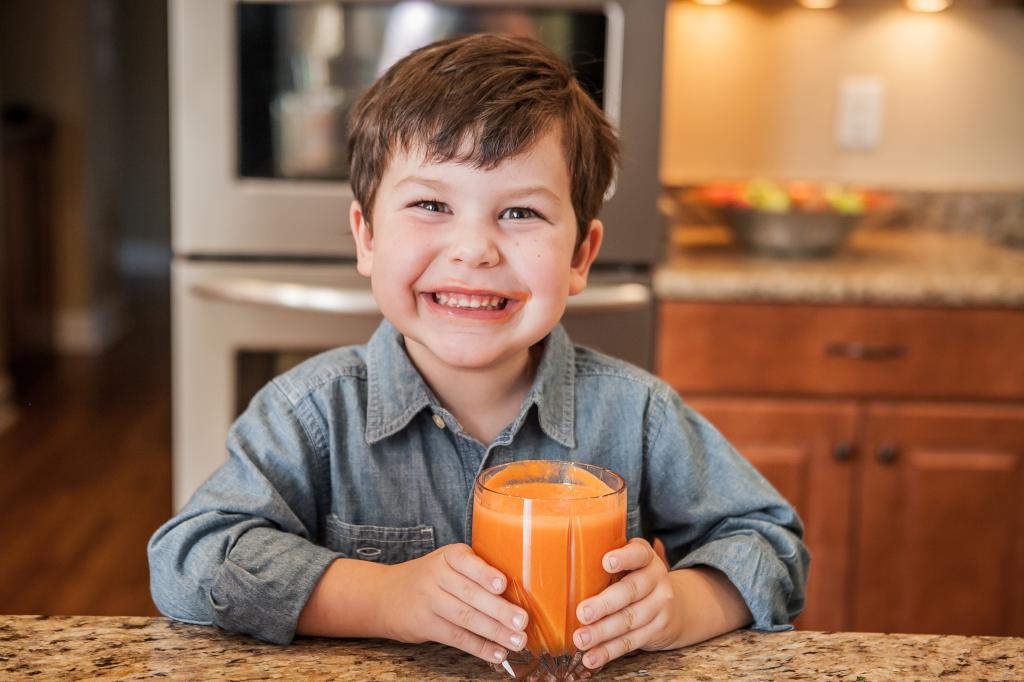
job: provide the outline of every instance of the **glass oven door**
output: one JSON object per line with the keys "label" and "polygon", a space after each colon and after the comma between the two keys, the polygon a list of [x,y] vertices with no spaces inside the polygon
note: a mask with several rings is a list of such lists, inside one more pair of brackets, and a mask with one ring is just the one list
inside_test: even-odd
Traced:
{"label": "glass oven door", "polygon": [[230,425],[256,391],[269,380],[302,359],[332,347],[367,342],[381,319],[370,292],[369,281],[346,264],[283,264],[188,261],[179,259],[173,263],[173,496],[175,509],[180,509],[195,489],[226,459],[225,441]]}
{"label": "glass oven door", "polygon": [[[444,37],[482,31],[496,31],[537,37],[570,62],[586,87],[614,122],[620,119],[623,14],[618,4],[597,0],[465,0],[453,2],[342,0],[337,2],[206,0],[171,0],[170,14],[173,247],[177,255],[353,256],[355,251],[346,223],[352,195],[348,182],[347,117],[354,102],[387,67],[415,48]],[[648,162],[652,216],[656,191],[656,156]]]}
{"label": "glass oven door", "polygon": [[[304,263],[298,264],[192,261],[177,259],[173,265],[173,491],[175,510],[184,505],[190,495],[226,458],[224,442],[231,424],[261,387],[277,375],[314,354],[333,347],[367,342],[381,319],[367,279],[358,274],[353,265]],[[573,340],[649,368],[652,356],[654,307],[649,281],[618,273],[593,273],[588,289],[571,299],[563,322]]]}
{"label": "glass oven door", "polygon": [[235,9],[238,45],[238,175],[242,178],[279,178],[297,180],[348,181],[347,149],[348,115],[355,101],[387,68],[413,50],[443,38],[485,31],[535,37],[551,47],[572,69],[600,107],[604,104],[605,58],[608,23],[603,7],[579,8],[531,6],[449,4],[417,1],[390,3],[328,3],[240,2]]}

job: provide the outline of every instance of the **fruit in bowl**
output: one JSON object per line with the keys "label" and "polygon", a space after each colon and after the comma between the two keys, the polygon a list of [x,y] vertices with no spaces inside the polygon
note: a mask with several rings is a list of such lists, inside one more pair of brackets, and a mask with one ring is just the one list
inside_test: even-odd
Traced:
{"label": "fruit in bowl", "polygon": [[687,200],[718,209],[724,222],[731,230],[739,243],[755,253],[788,258],[807,258],[831,255],[838,250],[865,213],[882,205],[887,199],[880,193],[846,188],[836,183],[817,184],[808,182],[779,183],[761,178],[744,182],[715,183],[695,188],[687,193]]}

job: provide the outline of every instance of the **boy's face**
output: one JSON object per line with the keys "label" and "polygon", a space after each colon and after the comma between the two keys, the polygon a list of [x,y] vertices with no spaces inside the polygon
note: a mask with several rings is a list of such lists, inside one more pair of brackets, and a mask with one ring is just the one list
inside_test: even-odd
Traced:
{"label": "boy's face", "polygon": [[601,243],[602,226],[596,219],[580,247],[575,250],[576,220],[571,200],[570,180],[557,133],[548,133],[529,150],[488,171],[454,161],[437,163],[424,160],[422,149],[396,154],[380,181],[370,227],[356,201],[349,215],[357,246],[359,272],[371,278],[374,295],[384,315],[404,336],[413,361],[435,363],[450,367],[484,369],[523,359],[530,346],[543,339],[562,316],[568,296],[584,290],[588,271]]}

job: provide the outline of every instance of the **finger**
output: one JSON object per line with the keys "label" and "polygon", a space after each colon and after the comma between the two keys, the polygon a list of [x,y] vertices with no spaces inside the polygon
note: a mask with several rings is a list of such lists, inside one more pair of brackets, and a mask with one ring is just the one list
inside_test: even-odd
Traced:
{"label": "finger", "polygon": [[[488,617],[501,630],[496,630],[492,633],[473,630],[494,641],[517,650],[521,648],[525,638],[523,631],[527,620],[526,612],[499,596],[489,593],[479,585],[463,575],[454,571],[445,571],[439,583],[442,589],[461,603]],[[463,623],[457,623],[465,627],[469,627]]]}
{"label": "finger", "polygon": [[621,610],[630,604],[638,602],[648,596],[656,587],[661,571],[640,569],[630,573],[621,580],[609,586],[595,596],[581,602],[577,607],[577,617],[581,623],[586,624],[591,623]]}
{"label": "finger", "polygon": [[669,563],[665,546],[660,538],[656,538],[652,546],[656,554],[663,563],[668,567]]}
{"label": "finger", "polygon": [[649,564],[656,554],[650,544],[642,538],[633,538],[623,547],[609,552],[604,555],[602,564],[607,573],[612,573],[627,570],[636,570]]}
{"label": "finger", "polygon": [[447,592],[443,592],[440,599],[435,605],[434,609],[435,613],[456,626],[495,644],[515,650],[521,650],[525,644],[526,638],[525,633],[516,631],[506,627],[493,618]]}
{"label": "finger", "polygon": [[627,635],[631,632],[643,628],[653,621],[658,614],[659,608],[653,599],[646,599],[641,601],[633,603],[588,626],[578,629],[574,635],[574,641],[579,649],[586,650]]}
{"label": "finger", "polygon": [[443,617],[439,617],[435,626],[436,636],[434,641],[456,648],[491,663],[499,663],[507,657],[507,651],[502,647],[459,626]]}
{"label": "finger", "polygon": [[452,544],[443,554],[445,560],[451,568],[472,580],[486,589],[496,594],[502,594],[506,588],[506,579],[502,573],[488,564],[473,552],[469,546],[464,544]]}
{"label": "finger", "polygon": [[586,653],[583,658],[583,662],[586,667],[592,669],[599,667],[617,658],[642,647],[654,638],[657,629],[652,623],[648,625],[639,629],[630,631],[616,638],[595,647]]}

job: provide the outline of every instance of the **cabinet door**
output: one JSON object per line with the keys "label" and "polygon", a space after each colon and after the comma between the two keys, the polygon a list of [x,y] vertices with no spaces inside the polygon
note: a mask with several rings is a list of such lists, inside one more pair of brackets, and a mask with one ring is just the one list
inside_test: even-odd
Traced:
{"label": "cabinet door", "polygon": [[865,443],[872,455],[864,460],[860,510],[853,630],[981,635],[1024,635],[1024,407],[1000,405],[956,405],[873,404],[867,408]]}
{"label": "cabinet door", "polygon": [[820,630],[842,630],[848,626],[848,584],[852,475],[856,452],[853,448],[857,410],[854,403],[771,399],[709,398],[688,398],[687,402],[712,422],[797,510],[805,524],[805,540],[812,554],[805,611],[796,621],[797,627]]}

